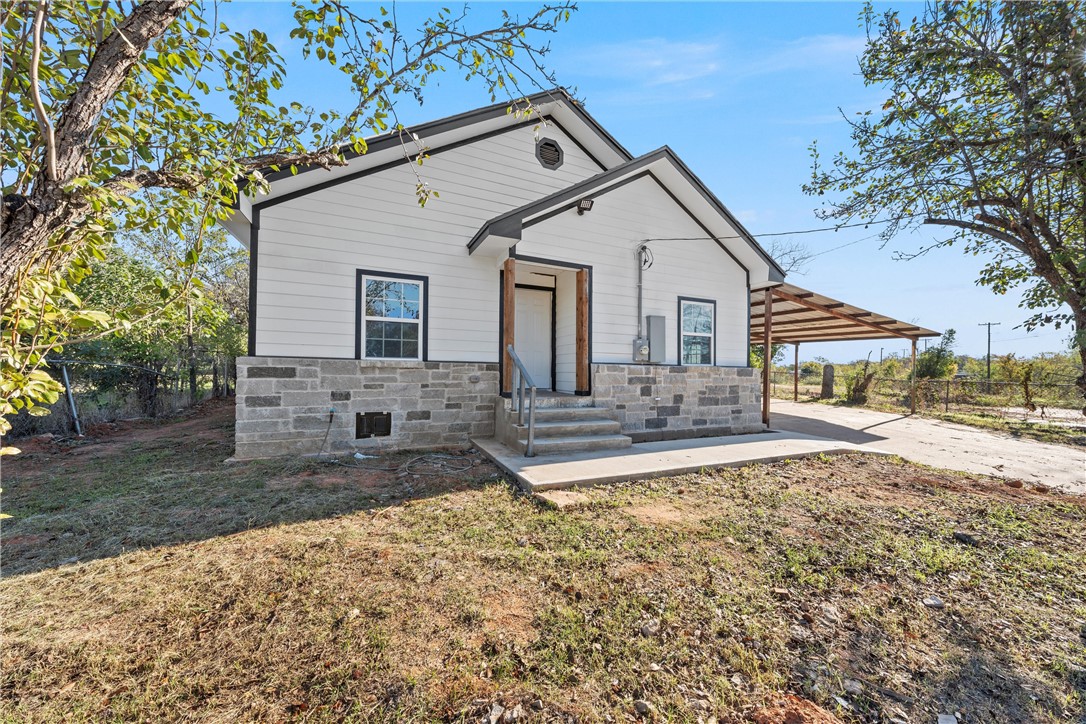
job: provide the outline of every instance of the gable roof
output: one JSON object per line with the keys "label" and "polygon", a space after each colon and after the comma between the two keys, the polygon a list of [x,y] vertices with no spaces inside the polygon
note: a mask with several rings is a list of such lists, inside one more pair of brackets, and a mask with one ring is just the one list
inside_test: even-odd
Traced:
{"label": "gable roof", "polygon": [[[584,110],[580,103],[563,88],[552,88],[516,100],[503,102],[405,128],[406,130],[419,136],[424,140],[484,121],[509,115],[508,110],[515,101],[524,100],[544,111],[542,115],[547,115],[545,105],[560,102],[587,126],[593,130],[623,161],[633,157],[621,144]],[[399,131],[392,131],[366,139],[367,148],[364,154],[358,153],[350,143],[342,145],[339,150],[347,161],[392,147],[400,148],[402,141]],[[316,170],[327,170],[319,166],[300,166],[294,174],[289,168],[276,171],[261,169],[265,177],[271,182]]]}
{"label": "gable roof", "polygon": [[[563,211],[574,208],[582,198],[602,195],[650,174],[661,186],[706,232],[706,238],[714,241],[750,273],[752,256],[767,267],[765,279],[756,274],[752,282],[782,282],[785,275],[783,270],[721,202],[669,147],[665,146],[563,189],[488,220],[468,243],[469,253],[474,253],[489,238],[495,238],[507,246],[520,240],[523,229]],[[741,242],[738,249],[729,244],[729,240]]]}

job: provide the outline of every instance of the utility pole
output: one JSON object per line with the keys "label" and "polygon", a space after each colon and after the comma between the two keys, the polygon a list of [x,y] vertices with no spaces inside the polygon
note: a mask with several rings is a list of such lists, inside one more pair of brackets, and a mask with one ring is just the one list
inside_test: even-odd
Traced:
{"label": "utility pole", "polygon": [[883,354],[884,348],[880,347],[880,355],[879,362],[881,366],[883,362]]}
{"label": "utility pole", "polygon": [[991,369],[991,326],[1000,326],[1001,323],[995,322],[987,322],[985,323],[979,323],[978,326],[987,326],[988,330],[987,331],[987,383],[988,391],[990,391]]}

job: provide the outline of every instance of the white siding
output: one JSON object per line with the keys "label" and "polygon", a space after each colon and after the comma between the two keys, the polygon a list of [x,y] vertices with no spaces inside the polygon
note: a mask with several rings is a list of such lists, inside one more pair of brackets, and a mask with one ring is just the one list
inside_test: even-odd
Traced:
{"label": "white siding", "polygon": [[706,232],[650,178],[645,177],[605,194],[597,195],[593,209],[580,217],[572,209],[525,229],[516,254],[589,265],[593,266],[592,291],[593,362],[630,362],[632,340],[637,332],[637,248],[642,239],[688,237],[692,241],[656,241],[649,244],[656,260],[644,277],[644,315],[665,315],[667,322],[667,364],[678,364],[678,296],[716,300],[716,365],[747,366],[748,291],[745,270],[714,242],[705,238]]}
{"label": "white siding", "polygon": [[[600,172],[601,168],[555,126],[542,129],[539,134],[561,142],[565,163],[557,170],[544,169],[536,159],[533,129],[528,126],[433,155],[421,168],[403,164],[261,209],[257,257],[256,355],[352,358],[355,352],[355,269],[429,276],[429,359],[440,361],[497,361],[499,274],[493,259],[468,255],[466,244],[486,220]],[[414,168],[439,195],[420,209],[416,201]]]}

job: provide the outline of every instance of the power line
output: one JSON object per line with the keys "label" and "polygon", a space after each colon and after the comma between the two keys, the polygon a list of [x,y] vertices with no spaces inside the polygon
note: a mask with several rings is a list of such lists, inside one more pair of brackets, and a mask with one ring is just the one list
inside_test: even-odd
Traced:
{"label": "power line", "polygon": [[758,234],[753,235],[757,237],[764,236],[779,236],[805,234],[829,231],[836,231],[840,229],[860,227],[865,227],[875,224],[884,224],[923,216],[926,214],[913,214],[889,219],[866,222],[862,222],[837,226],[793,231],[777,232]]}
{"label": "power line", "polygon": [[[841,229],[864,227],[876,224],[884,224],[922,216],[924,214],[915,214],[895,218],[820,228],[751,234],[754,238],[784,236],[817,233],[832,231],[836,232]],[[689,237],[663,237],[642,239],[641,242],[664,241],[692,241],[738,239],[745,238],[741,235],[729,235],[725,236]],[[849,243],[856,243],[864,239]]]}

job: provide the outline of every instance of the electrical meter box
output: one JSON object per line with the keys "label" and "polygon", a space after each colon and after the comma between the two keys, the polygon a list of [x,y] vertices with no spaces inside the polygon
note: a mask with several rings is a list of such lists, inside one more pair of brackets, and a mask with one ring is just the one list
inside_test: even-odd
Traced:
{"label": "electrical meter box", "polygon": [[647,337],[635,337],[632,346],[632,358],[635,363],[647,363],[649,360],[649,346]]}
{"label": "electrical meter box", "polygon": [[646,325],[649,351],[648,356],[648,362],[654,364],[664,364],[666,353],[666,320],[664,316],[660,315],[648,315],[646,318]]}

